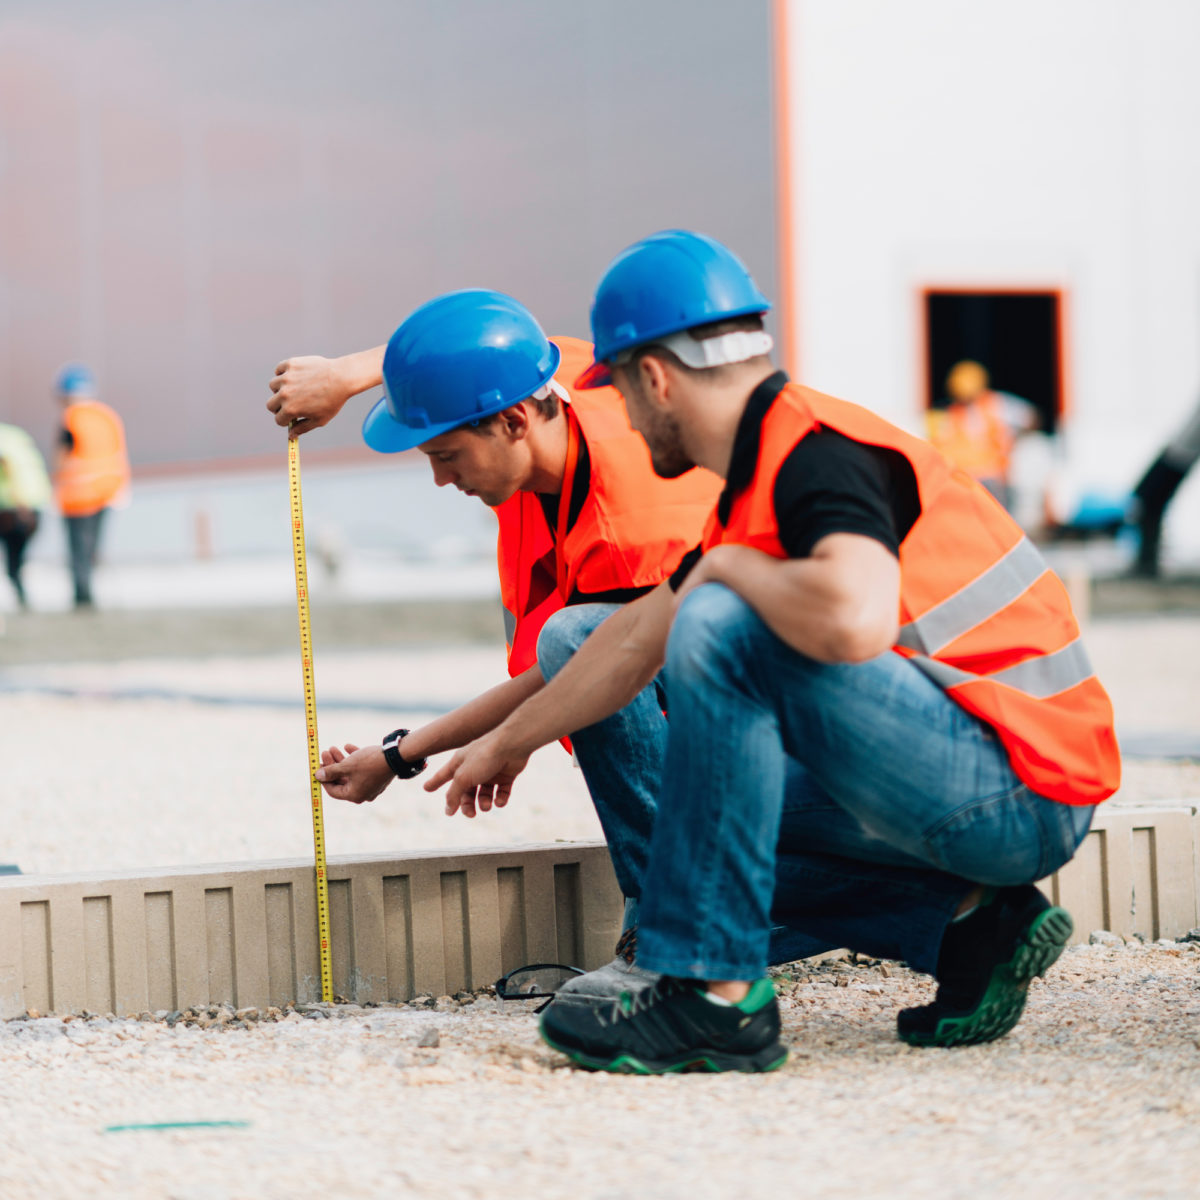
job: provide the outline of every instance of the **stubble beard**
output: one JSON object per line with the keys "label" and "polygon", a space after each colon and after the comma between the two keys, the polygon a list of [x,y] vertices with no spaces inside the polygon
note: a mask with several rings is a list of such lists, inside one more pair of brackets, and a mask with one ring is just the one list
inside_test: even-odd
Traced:
{"label": "stubble beard", "polygon": [[652,466],[655,472],[660,478],[669,479],[677,478],[693,468],[696,464],[689,457],[683,447],[681,432],[675,417],[664,414],[659,419],[654,430],[654,443],[650,446]]}

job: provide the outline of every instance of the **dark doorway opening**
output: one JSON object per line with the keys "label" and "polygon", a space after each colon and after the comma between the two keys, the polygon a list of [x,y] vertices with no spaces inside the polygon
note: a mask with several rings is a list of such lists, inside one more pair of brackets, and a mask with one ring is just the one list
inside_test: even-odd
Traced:
{"label": "dark doorway opening", "polygon": [[954,364],[967,358],[981,363],[989,372],[993,389],[1014,394],[1032,403],[1039,411],[1043,431],[1053,434],[1058,428],[1064,408],[1061,330],[1061,293],[1054,291],[958,291],[938,289],[924,291],[927,373],[925,402],[928,407],[938,408],[946,405],[945,380]]}

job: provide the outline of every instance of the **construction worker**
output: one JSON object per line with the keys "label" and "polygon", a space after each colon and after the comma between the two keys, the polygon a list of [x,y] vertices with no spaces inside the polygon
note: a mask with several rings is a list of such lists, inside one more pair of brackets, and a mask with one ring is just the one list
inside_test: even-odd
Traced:
{"label": "construction worker", "polygon": [[946,384],[948,403],[944,409],[931,409],[927,415],[928,436],[932,444],[955,465],[983,484],[1007,508],[1011,508],[1010,466],[1013,449],[1019,436],[1034,429],[1037,424],[1037,411],[1029,402],[1011,394],[991,390],[988,371],[978,362],[965,360],[956,364],[948,373]]}
{"label": "construction worker", "polygon": [[42,512],[50,503],[52,491],[44,460],[32,438],[24,429],[8,424],[0,424],[0,537],[5,547],[6,569],[20,608],[25,609],[28,605],[22,578],[22,569],[27,546],[39,528]]}
{"label": "construction worker", "polygon": [[85,366],[71,365],[61,370],[56,387],[63,412],[54,482],[58,506],[66,521],[76,610],[94,607],[91,583],[104,517],[109,507],[129,490],[130,472],[123,423],[114,409],[96,399],[93,375]]}
{"label": "construction worker", "polygon": [[[511,680],[418,730],[396,730],[371,747],[326,750],[320,778],[330,796],[358,803],[376,798],[393,779],[417,775],[429,755],[460,746],[489,729],[536,691],[605,618],[626,602],[660,584],[699,536],[721,484],[713,474],[699,469],[671,481],[655,475],[645,443],[630,427],[621,397],[611,388],[576,393],[569,383],[593,360],[591,344],[566,337],[547,338],[532,315],[514,299],[494,291],[466,290],[439,297],[411,313],[384,347],[344,360],[293,359],[279,365],[269,406],[279,423],[310,430],[328,422],[355,390],[383,381],[385,395],[368,414],[362,431],[369,446],[386,454],[418,447],[429,459],[436,484],[453,486],[495,508],[499,523],[498,560]],[[666,736],[661,687],[651,681],[622,711],[575,737],[574,748],[607,838],[618,881],[631,902],[638,896]],[[630,974],[630,963],[619,953],[612,973]],[[626,924],[634,924],[635,904],[627,905]]]}
{"label": "construction worker", "polygon": [[503,800],[534,748],[602,720],[665,668],[669,686],[668,744],[641,898],[636,962],[659,979],[650,987],[609,1007],[550,1004],[541,1019],[544,1039],[585,1067],[634,1071],[769,1070],[786,1059],[772,985],[764,976],[770,927],[779,923],[818,942],[903,961],[939,981],[934,1002],[899,1013],[899,1035],[916,1046],[991,1041],[1018,1021],[1030,981],[1053,964],[1072,932],[1071,918],[1032,885],[1068,861],[1089,828],[1094,806],[1116,790],[1120,771],[1110,701],[1090,668],[1063,586],[994,498],[927,445],[864,409],[789,382],[770,362],[760,316],[769,307],[743,266],[724,246],[698,234],[670,230],[637,243],[617,257],[600,283],[591,312],[596,361],[575,386],[616,385],[664,477],[700,463],[727,481],[699,545],[665,583],[604,623],[553,680],[491,731],[457,752],[424,786],[446,789],[447,808]]}
{"label": "construction worker", "polygon": [[1182,427],[1177,430],[1142,475],[1133,491],[1133,514],[1138,526],[1139,536],[1137,556],[1132,568],[1133,575],[1144,578],[1158,578],[1161,572],[1161,553],[1162,527],[1166,511],[1176,492],[1200,458],[1200,405],[1196,405]]}

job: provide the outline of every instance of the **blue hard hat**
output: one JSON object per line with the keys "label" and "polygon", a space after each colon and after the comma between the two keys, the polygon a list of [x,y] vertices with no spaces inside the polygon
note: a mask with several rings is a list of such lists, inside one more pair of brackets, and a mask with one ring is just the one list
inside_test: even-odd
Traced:
{"label": "blue hard hat", "polygon": [[495,414],[533,395],[552,379],[562,356],[530,312],[515,299],[497,291],[470,289],[445,294],[414,310],[389,339],[383,362],[384,397],[370,411],[363,424],[363,438],[372,449],[386,453],[409,449],[456,428]]}
{"label": "blue hard hat", "polygon": [[605,386],[612,381],[607,364],[623,351],[684,330],[727,319],[770,311],[771,304],[760,292],[743,263],[721,243],[700,233],[669,229],[652,235],[628,247],[612,262],[597,288],[590,314],[596,362],[581,375],[575,386],[582,388]]}
{"label": "blue hard hat", "polygon": [[90,395],[94,393],[95,383],[93,375],[89,368],[81,364],[69,364],[59,372],[56,382],[56,389],[59,393],[67,395],[80,394]]}

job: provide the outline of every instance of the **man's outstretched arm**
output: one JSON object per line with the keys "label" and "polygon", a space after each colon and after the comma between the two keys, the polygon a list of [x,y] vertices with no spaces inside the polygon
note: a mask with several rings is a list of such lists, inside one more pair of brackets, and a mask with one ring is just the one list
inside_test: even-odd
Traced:
{"label": "man's outstretched arm", "polygon": [[459,810],[472,817],[477,806],[482,810],[506,803],[513,783],[534,750],[599,721],[627,705],[655,676],[663,663],[675,598],[666,582],[648,594],[628,604],[604,621],[549,684],[537,691],[491,731],[460,749],[424,786],[430,792],[448,783],[445,808],[449,816]]}
{"label": "man's outstretched arm", "polygon": [[[527,699],[545,685],[538,666],[534,665],[520,675],[498,685],[456,709],[411,732],[402,739],[398,749],[406,762],[415,763],[428,756],[465,745],[495,727]],[[356,803],[375,800],[395,778],[380,745],[361,747],[348,745],[343,748],[332,747],[322,753],[322,767],[316,775],[330,797]]]}
{"label": "man's outstretched arm", "polygon": [[291,433],[296,436],[325,425],[337,415],[350,397],[381,384],[383,359],[386,346],[381,346],[332,359],[319,356],[302,356],[290,358],[278,364],[269,385],[272,395],[266,406],[280,426],[292,426]]}

